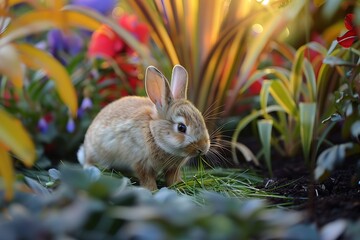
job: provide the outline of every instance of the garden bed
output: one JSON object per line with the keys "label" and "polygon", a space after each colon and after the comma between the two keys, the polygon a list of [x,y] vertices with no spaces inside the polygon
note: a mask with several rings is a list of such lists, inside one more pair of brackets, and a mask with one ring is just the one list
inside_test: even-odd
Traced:
{"label": "garden bed", "polygon": [[[333,171],[329,177],[324,182],[312,184],[309,180],[309,174],[303,163],[295,162],[290,162],[286,163],[286,167],[275,169],[274,174],[277,177],[265,179],[262,188],[267,189],[279,195],[288,197],[292,200],[289,208],[308,212],[307,221],[314,222],[320,227],[330,222],[341,219],[346,219],[355,221],[359,219],[360,207],[360,185],[356,176],[356,160],[349,160],[346,165],[340,167]],[[270,202],[278,204],[283,202],[281,198],[270,198]],[[314,194],[309,193],[310,189],[314,189]]]}

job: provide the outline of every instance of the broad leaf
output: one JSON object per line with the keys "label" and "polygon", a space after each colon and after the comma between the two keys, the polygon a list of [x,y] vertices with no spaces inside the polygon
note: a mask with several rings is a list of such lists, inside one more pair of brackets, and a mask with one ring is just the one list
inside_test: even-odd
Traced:
{"label": "broad leaf", "polygon": [[24,179],[28,186],[33,190],[35,194],[44,196],[49,195],[50,195],[50,190],[43,186],[37,181],[31,178],[27,177],[24,178]]}
{"label": "broad leaf", "polygon": [[289,82],[288,77],[290,72],[287,69],[278,67],[270,67],[272,68],[268,68],[261,70],[255,71],[246,82],[242,88],[241,89],[240,94],[243,94],[255,81],[263,78],[271,74],[272,76],[273,74],[275,78],[281,80],[287,87],[289,86]]}
{"label": "broad leaf", "polygon": [[329,173],[333,171],[335,167],[341,164],[345,159],[347,150],[353,148],[354,144],[352,143],[343,143],[345,144],[336,145],[323,151],[319,156],[317,160],[317,165],[315,171],[315,179],[320,180],[318,179],[323,179],[327,177]]}
{"label": "broad leaf", "polygon": [[304,61],[304,72],[308,89],[309,95],[309,101],[312,102],[316,101],[317,92],[316,85],[316,78],[314,70],[310,62],[306,59]]}
{"label": "broad leaf", "polygon": [[257,122],[258,129],[259,133],[260,140],[262,144],[264,153],[265,161],[271,176],[272,176],[271,156],[271,140],[272,126],[272,122],[273,121],[264,119]]}
{"label": "broad leaf", "polygon": [[22,160],[26,166],[31,166],[35,160],[36,153],[34,145],[30,137],[23,126],[19,120],[11,116],[4,110],[0,107],[0,143],[2,143],[18,156]]}
{"label": "broad leaf", "polygon": [[268,98],[270,90],[270,88],[272,81],[270,80],[264,80],[263,83],[260,94],[260,106],[263,111],[264,109],[264,113],[265,117],[267,115],[266,110],[268,102]]}
{"label": "broad leaf", "polygon": [[359,142],[360,138],[360,120],[357,120],[359,121],[355,121],[352,125],[351,128],[351,132],[352,136],[356,139],[358,139]]}
{"label": "broad leaf", "polygon": [[311,146],[313,138],[314,127],[315,123],[316,109],[316,103],[300,103],[299,107],[300,117],[300,133],[301,141],[305,159],[307,161],[309,161]]}
{"label": "broad leaf", "polygon": [[292,94],[295,101],[299,98],[301,84],[302,82],[302,69],[304,58],[304,51],[306,48],[306,46],[302,46],[296,53],[294,62],[293,63],[291,72],[290,83],[291,88],[290,89]]}
{"label": "broad leaf", "polygon": [[71,113],[74,117],[76,114],[78,105],[76,93],[71,80],[65,68],[53,57],[49,54],[32,46],[28,44],[17,44],[16,47],[18,51],[22,61],[29,67],[35,69],[40,69],[44,70],[49,77],[55,82],[55,85],[62,101],[68,106]]}
{"label": "broad leaf", "polygon": [[[231,145],[232,149],[232,155],[235,162],[237,163],[239,162],[237,157],[236,156],[236,148],[237,140],[242,130],[251,122],[263,115],[265,113],[261,110],[257,111],[255,111],[250,114],[241,120],[238,124],[236,128],[232,137]],[[271,105],[273,106],[268,106],[266,109],[266,113],[274,112],[279,111],[283,111],[285,110],[281,107],[276,105]]]}
{"label": "broad leaf", "polygon": [[348,66],[352,67],[357,66],[354,63],[350,62],[338,57],[333,56],[330,56],[326,57],[323,61],[324,64],[328,64],[333,67],[336,66]]}
{"label": "broad leaf", "polygon": [[294,117],[298,116],[297,115],[297,112],[296,105],[289,91],[282,82],[278,80],[274,80],[271,85],[270,88],[270,92],[273,97],[278,104],[290,115]]}

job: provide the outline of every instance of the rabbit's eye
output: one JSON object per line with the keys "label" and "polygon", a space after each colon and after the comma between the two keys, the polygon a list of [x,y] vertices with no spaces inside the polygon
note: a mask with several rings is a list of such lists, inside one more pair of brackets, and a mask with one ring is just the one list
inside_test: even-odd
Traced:
{"label": "rabbit's eye", "polygon": [[181,123],[178,123],[177,130],[178,128],[178,131],[182,133],[186,133],[187,128],[185,124]]}

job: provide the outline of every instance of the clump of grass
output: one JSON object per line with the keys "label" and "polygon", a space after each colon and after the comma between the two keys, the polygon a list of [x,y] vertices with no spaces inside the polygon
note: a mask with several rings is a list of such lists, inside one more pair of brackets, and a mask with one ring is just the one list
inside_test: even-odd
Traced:
{"label": "clump of grass", "polygon": [[263,184],[263,178],[259,176],[253,171],[249,170],[233,169],[215,168],[205,169],[204,162],[200,160],[197,169],[188,167],[183,170],[183,181],[171,187],[174,190],[180,194],[186,195],[192,197],[196,203],[202,204],[205,200],[198,196],[203,196],[199,193],[206,191],[216,192],[230,198],[237,198],[241,199],[254,198],[260,198],[264,199],[269,198],[274,198],[289,199],[288,197],[275,194],[269,191],[261,189],[259,186]]}

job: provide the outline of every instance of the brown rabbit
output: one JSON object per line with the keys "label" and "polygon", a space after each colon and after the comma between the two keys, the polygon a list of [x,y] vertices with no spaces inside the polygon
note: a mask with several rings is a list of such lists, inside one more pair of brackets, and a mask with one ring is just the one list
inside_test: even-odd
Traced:
{"label": "brown rabbit", "polygon": [[86,167],[96,164],[105,167],[129,167],[133,169],[139,178],[141,185],[151,190],[157,189],[156,177],[159,172],[164,171],[167,186],[169,186],[181,180],[180,168],[189,158],[207,153],[210,147],[209,135],[202,115],[194,105],[187,100],[187,89],[188,75],[186,70],[181,65],[176,65],[173,69],[171,83],[171,89],[167,80],[161,72],[152,66],[147,68],[145,78],[145,86],[148,97],[127,96],[113,102],[99,112],[87,131],[84,143],[78,152],[79,160]]}

